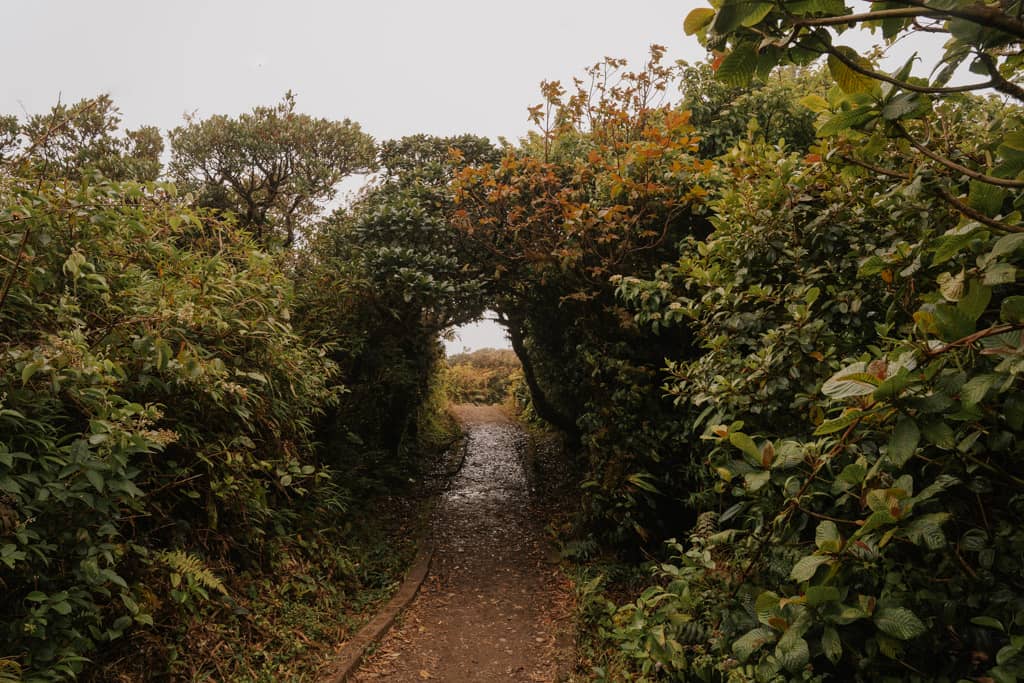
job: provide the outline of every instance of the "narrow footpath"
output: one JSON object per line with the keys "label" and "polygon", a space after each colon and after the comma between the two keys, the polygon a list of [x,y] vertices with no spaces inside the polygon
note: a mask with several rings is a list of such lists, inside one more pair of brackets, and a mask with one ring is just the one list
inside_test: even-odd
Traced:
{"label": "narrow footpath", "polygon": [[400,621],[352,679],[363,682],[391,681],[404,683],[432,680],[454,683],[488,683],[500,681],[550,682],[558,680],[571,656],[571,608],[567,584],[552,559],[544,537],[542,523],[523,464],[529,438],[500,408],[489,406],[457,406],[456,413],[467,433],[463,466],[438,504],[432,524],[432,539],[436,549],[430,572],[420,593]]}

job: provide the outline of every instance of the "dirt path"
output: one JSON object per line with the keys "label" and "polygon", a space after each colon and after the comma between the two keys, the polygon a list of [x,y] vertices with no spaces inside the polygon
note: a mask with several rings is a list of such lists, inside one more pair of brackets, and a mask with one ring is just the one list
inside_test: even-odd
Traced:
{"label": "dirt path", "polygon": [[456,683],[487,683],[501,681],[554,681],[568,658],[570,607],[565,582],[550,558],[522,462],[528,436],[498,408],[489,406],[458,406],[455,412],[468,433],[465,462],[436,510],[431,530],[436,551],[429,575],[413,605],[355,676],[353,680],[409,682],[432,680]]}

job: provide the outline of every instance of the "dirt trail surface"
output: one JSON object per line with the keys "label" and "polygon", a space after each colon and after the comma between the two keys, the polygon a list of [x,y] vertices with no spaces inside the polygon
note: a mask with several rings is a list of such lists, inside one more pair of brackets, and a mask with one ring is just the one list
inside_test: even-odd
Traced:
{"label": "dirt trail surface", "polygon": [[361,682],[391,681],[407,683],[427,680],[475,683],[557,680],[571,656],[571,608],[566,582],[553,561],[545,540],[535,497],[523,466],[531,442],[524,431],[495,406],[457,406],[456,413],[467,432],[464,463],[436,508],[431,531],[436,550],[429,575],[413,605],[352,679]]}

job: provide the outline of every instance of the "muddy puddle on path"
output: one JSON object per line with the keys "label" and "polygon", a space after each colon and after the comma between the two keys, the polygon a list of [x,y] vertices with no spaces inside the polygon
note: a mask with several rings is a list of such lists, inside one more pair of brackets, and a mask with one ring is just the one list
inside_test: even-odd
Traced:
{"label": "muddy puddle on path", "polygon": [[529,446],[528,436],[499,409],[487,406],[458,406],[455,411],[467,431],[463,465],[437,506],[432,523],[432,539],[436,549],[429,575],[417,598],[398,624],[352,679],[358,681],[436,681],[489,683],[493,681],[555,681],[570,656],[571,609],[565,579],[551,559],[529,483],[523,469],[523,454]]}

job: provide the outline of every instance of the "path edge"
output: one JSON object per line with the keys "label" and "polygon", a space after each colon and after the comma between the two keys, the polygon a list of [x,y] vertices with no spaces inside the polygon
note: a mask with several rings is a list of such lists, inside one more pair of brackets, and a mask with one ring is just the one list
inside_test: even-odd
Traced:
{"label": "path edge", "polygon": [[419,550],[415,559],[398,590],[385,606],[345,644],[339,654],[328,664],[323,667],[317,679],[318,683],[345,683],[358,668],[369,650],[383,638],[394,624],[398,617],[416,597],[429,572],[429,568],[434,552],[433,543],[425,543]]}

